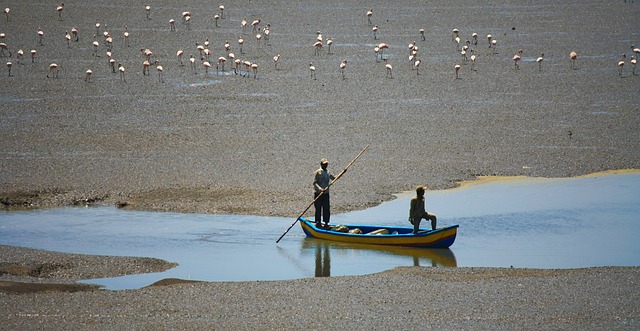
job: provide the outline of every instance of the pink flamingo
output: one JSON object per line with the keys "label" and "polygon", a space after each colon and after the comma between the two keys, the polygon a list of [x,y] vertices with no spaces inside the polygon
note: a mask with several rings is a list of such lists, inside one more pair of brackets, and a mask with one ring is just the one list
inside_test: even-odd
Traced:
{"label": "pink flamingo", "polygon": [[211,64],[203,58],[201,58],[202,64],[205,69],[205,75],[208,76],[208,71],[211,66]]}
{"label": "pink flamingo", "polygon": [[622,73],[626,58],[626,54],[623,53],[621,58],[618,62],[617,65],[619,68],[619,76],[622,77]]}
{"label": "pink flamingo", "polygon": [[347,77],[345,77],[345,72],[347,65],[347,60],[345,60],[347,59],[343,60],[339,67],[340,67],[340,68],[342,75],[343,79]]}
{"label": "pink flamingo", "polygon": [[316,56],[320,54],[323,44],[321,41],[317,41],[314,43],[315,53]]}
{"label": "pink flamingo", "polygon": [[93,73],[91,69],[87,69],[85,73],[86,74],[85,77],[84,81],[86,82],[90,82],[91,80],[92,75]]}
{"label": "pink flamingo", "polygon": [[61,3],[61,4],[57,6],[56,10],[58,14],[58,20],[62,21],[63,20],[62,15],[62,14],[64,7],[64,3]]}
{"label": "pink flamingo", "polygon": [[575,62],[577,58],[577,52],[573,51],[572,50],[569,55],[571,62],[571,68],[574,69],[575,69]]}
{"label": "pink flamingo", "polygon": [[151,18],[150,19],[151,10],[151,6],[147,5],[145,8],[146,13],[146,17],[149,21]]}
{"label": "pink flamingo", "polygon": [[371,19],[373,15],[373,11],[374,10],[370,9],[366,12],[367,20],[369,25],[372,25],[372,23]]}
{"label": "pink flamingo", "polygon": [[128,31],[128,26],[125,26],[125,29],[123,33],[125,41],[125,45],[128,47],[130,47],[129,41],[129,37],[130,35]]}
{"label": "pink flamingo", "polygon": [[257,79],[258,64],[254,63],[252,63],[251,66],[254,76],[254,79]]}
{"label": "pink flamingo", "polygon": [[386,67],[387,77],[392,78],[393,78],[392,76],[392,72],[393,68],[391,64],[386,64],[385,67]]}
{"label": "pink flamingo", "polygon": [[158,60],[156,60],[154,64],[156,65],[156,68],[158,73],[159,81],[162,83],[164,83],[163,74],[163,67],[160,65]]}
{"label": "pink flamingo", "polygon": [[461,66],[457,64],[454,66],[456,77],[456,79],[460,79],[459,76],[459,72],[461,68]]}
{"label": "pink flamingo", "polygon": [[50,78],[50,73],[52,78],[58,78],[58,65],[55,63],[51,63],[49,67],[49,71],[46,76],[48,78]]}
{"label": "pink flamingo", "polygon": [[316,67],[312,64],[314,63],[310,63],[309,67],[310,71],[310,76],[315,80],[316,78],[316,74],[315,76]]}
{"label": "pink flamingo", "polygon": [[9,22],[9,17],[10,11],[11,11],[9,7],[6,7],[4,10],[4,12],[6,16],[6,22]]}
{"label": "pink flamingo", "polygon": [[177,58],[178,56],[180,66],[184,66],[182,59],[182,57],[184,53],[184,51],[182,50],[178,50],[176,54]]}
{"label": "pink flamingo", "polygon": [[419,67],[421,63],[421,60],[420,59],[416,59],[414,63],[414,66],[416,70],[417,75],[419,75]]}
{"label": "pink flamingo", "polygon": [[518,70],[519,68],[519,62],[521,59],[522,53],[523,55],[523,50],[519,50],[518,53],[513,56],[513,60],[515,64],[515,69]]}
{"label": "pink flamingo", "polygon": [[274,65],[275,70],[278,70],[277,65],[279,61],[280,57],[279,53],[278,55],[277,55],[273,57]]}
{"label": "pink flamingo", "polygon": [[11,73],[12,63],[13,62],[9,61],[6,63],[8,70],[8,77],[11,77],[12,75]]}
{"label": "pink flamingo", "polygon": [[121,64],[119,62],[118,66],[118,70],[120,74],[120,80],[126,82],[125,73],[125,67]]}

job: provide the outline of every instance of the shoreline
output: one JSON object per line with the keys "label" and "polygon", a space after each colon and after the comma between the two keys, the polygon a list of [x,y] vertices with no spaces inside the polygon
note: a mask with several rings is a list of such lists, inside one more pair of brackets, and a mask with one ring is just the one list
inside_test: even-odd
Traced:
{"label": "shoreline", "polygon": [[[84,206],[113,206],[124,209],[131,210],[164,212],[199,213],[198,209],[190,209],[180,204],[179,200],[175,202],[169,192],[162,197],[163,208],[153,207],[153,202],[159,198],[151,197],[145,198],[145,193],[140,193],[135,204],[131,204],[125,201],[113,201],[113,199],[75,199],[62,198],[56,193],[50,195],[44,194],[40,191],[26,192],[0,192],[0,202],[4,211],[14,211],[47,208],[58,208]],[[433,189],[429,186],[429,191],[438,190],[463,189],[470,186],[479,185],[492,182],[512,181],[532,179],[541,179],[552,180],[561,179],[584,178],[607,175],[634,173],[640,173],[640,169],[613,169],[567,177],[535,177],[519,175],[515,176],[478,176],[473,179],[467,179],[459,181],[452,181],[450,187]],[[388,199],[384,199],[376,203],[371,203],[364,206],[358,206],[338,207],[339,213],[351,212],[373,207],[385,202],[395,199],[399,196],[412,193],[412,189],[390,194]],[[207,211],[203,213],[218,214],[238,214],[249,215],[242,212],[241,207],[233,207],[231,212],[227,211]],[[266,213],[252,214],[258,216],[294,217],[294,213],[282,215]],[[183,192],[187,195],[197,194],[198,189],[191,190],[184,188]],[[62,192],[58,189],[51,189],[55,192]],[[65,196],[72,193],[59,193]],[[101,196],[110,196],[106,192]]]}

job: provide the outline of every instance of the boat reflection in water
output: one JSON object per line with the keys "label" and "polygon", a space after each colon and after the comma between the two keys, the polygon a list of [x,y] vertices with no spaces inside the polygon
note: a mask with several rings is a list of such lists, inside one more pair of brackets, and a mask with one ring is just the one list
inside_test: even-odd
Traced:
{"label": "boat reflection in water", "polygon": [[[334,256],[334,269],[340,269],[337,275],[352,274],[362,274],[374,272],[379,272],[401,266],[457,267],[457,263],[454,253],[449,249],[434,248],[434,249],[393,246],[356,244],[329,241],[306,237],[302,241],[301,250],[309,256],[312,251],[315,259],[315,277],[331,277],[331,257]],[[378,270],[363,270],[363,265],[374,266]]]}

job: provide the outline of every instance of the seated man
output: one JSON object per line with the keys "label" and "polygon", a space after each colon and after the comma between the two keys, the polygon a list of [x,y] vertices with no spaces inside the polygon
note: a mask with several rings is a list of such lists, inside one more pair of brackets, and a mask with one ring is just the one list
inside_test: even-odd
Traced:
{"label": "seated man", "polygon": [[414,228],[413,233],[417,233],[418,231],[421,220],[424,219],[431,220],[431,224],[432,230],[436,230],[436,224],[437,220],[436,215],[428,213],[425,209],[425,200],[424,195],[425,191],[425,187],[419,185],[416,189],[416,195],[411,200],[410,204],[410,208],[409,221],[413,224]]}

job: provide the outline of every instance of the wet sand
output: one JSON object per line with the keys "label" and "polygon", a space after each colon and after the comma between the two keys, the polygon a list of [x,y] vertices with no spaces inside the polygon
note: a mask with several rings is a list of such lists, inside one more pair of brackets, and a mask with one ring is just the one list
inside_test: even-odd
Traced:
{"label": "wet sand", "polygon": [[[340,212],[372,206],[423,183],[434,189],[456,186],[459,181],[486,175],[568,177],[609,170],[640,168],[639,76],[631,74],[631,44],[639,44],[640,10],[637,3],[598,1],[481,1],[473,4],[428,2],[289,1],[225,3],[225,19],[212,20],[217,6],[205,1],[153,1],[149,20],[142,4],[122,0],[99,3],[87,0],[67,2],[59,20],[53,3],[13,1],[3,4],[11,9],[9,18],[0,17],[0,30],[12,55],[11,78],[5,65],[0,72],[0,201],[8,208],[106,204],[145,210],[295,216],[311,201],[311,175],[321,157],[330,158],[330,169],[337,173],[367,144],[370,148],[332,190],[333,211]],[[139,329],[177,326],[239,328],[384,328],[401,316],[417,321],[406,329],[423,328],[428,322],[440,328],[559,328],[592,329],[638,325],[637,297],[636,268],[597,268],[526,278],[525,291],[516,292],[520,271],[482,270],[490,274],[506,272],[505,281],[472,282],[474,270],[396,270],[379,275],[280,282],[183,285],[118,293],[96,291],[74,294],[3,295],[0,303],[12,311],[2,316],[13,329],[60,323],[92,324],[99,329],[116,322]],[[215,68],[227,39],[236,57],[259,64],[257,75],[235,76],[228,60],[223,73]],[[189,65],[179,66],[176,50],[200,57],[194,46],[208,38],[213,55],[208,75],[199,61],[195,75]],[[109,67],[103,36],[96,58],[92,54],[93,35],[108,30],[113,37],[113,58],[126,68],[126,83]],[[459,28],[463,43],[477,31],[476,64],[464,63],[450,32]],[[258,45],[250,29],[242,34],[241,17],[271,25],[269,43]],[[468,280],[448,284],[437,305],[429,305],[438,275],[451,273]],[[152,65],[149,77],[142,74],[142,48],[150,48],[163,68],[163,83]],[[384,55],[393,67],[393,79],[386,76],[385,61],[377,61],[372,47],[381,41],[390,44]],[[418,73],[409,65],[407,45],[416,40],[422,62]],[[314,56],[316,30],[335,44]],[[380,27],[375,41],[364,14],[368,8],[374,8],[373,23]],[[321,316],[341,316],[330,321],[298,318],[318,309]],[[81,41],[66,44],[64,34],[77,26]],[[180,20],[184,10],[193,13],[189,30]],[[58,78],[46,78],[51,63],[59,64]],[[354,289],[351,304],[335,289]],[[616,65],[623,52],[628,54],[621,76]],[[511,57],[521,49],[524,53],[517,70]],[[498,41],[497,49],[487,48],[487,33]],[[567,54],[574,50],[579,54],[573,69]],[[343,79],[338,66],[344,58],[349,62]],[[629,291],[617,290],[620,279],[627,280]],[[168,30],[171,17],[178,22],[176,33]],[[309,62],[315,64],[317,79],[310,78]],[[420,273],[411,283],[399,275]],[[123,36],[125,24],[131,34],[128,47]],[[92,82],[84,82],[86,69],[93,70]],[[192,308],[192,291],[203,293]],[[409,302],[415,315],[401,315],[406,307]],[[455,79],[454,64],[461,64],[460,79]],[[541,71],[534,59],[545,53]],[[241,34],[246,40],[241,53],[237,41]],[[17,63],[16,50],[23,49],[26,55]],[[381,283],[389,284],[392,292],[378,290]],[[38,26],[46,35],[39,45]],[[419,29],[424,27],[426,40],[420,40]],[[280,54],[277,70],[271,57]],[[96,309],[77,313],[92,303]],[[483,305],[497,300],[506,306]],[[38,51],[32,64],[29,50]],[[348,306],[362,307],[350,314]],[[218,298],[213,293],[232,293]]]}

